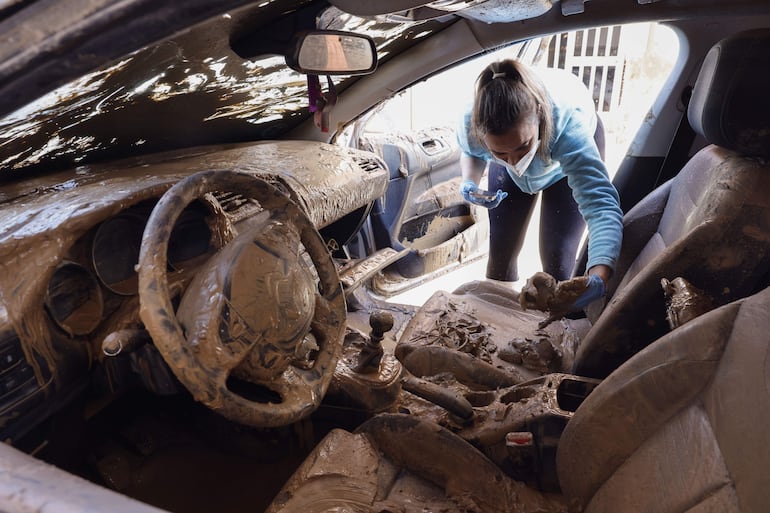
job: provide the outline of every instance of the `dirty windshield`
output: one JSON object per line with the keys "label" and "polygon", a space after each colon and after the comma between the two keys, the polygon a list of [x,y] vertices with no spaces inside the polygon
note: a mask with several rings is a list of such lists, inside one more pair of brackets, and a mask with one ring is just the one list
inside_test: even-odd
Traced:
{"label": "dirty windshield", "polygon": [[[70,83],[0,120],[0,179],[17,176],[20,170],[49,170],[164,150],[198,145],[278,138],[308,116],[306,77],[288,68],[282,56],[270,55],[244,60],[234,54],[225,37],[214,39],[192,32],[143,50]],[[409,46],[435,28],[436,23],[397,23],[380,20],[367,20],[328,10],[318,24],[323,28],[363,32],[375,38],[380,59]],[[352,77],[334,77],[335,85],[341,89],[351,82]],[[230,16],[224,15],[217,23],[231,24]]]}

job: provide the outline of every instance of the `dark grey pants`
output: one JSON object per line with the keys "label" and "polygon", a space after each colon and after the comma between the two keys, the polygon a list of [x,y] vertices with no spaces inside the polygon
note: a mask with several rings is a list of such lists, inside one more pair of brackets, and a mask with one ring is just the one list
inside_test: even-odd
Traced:
{"label": "dark grey pants", "polygon": [[[525,194],[515,185],[502,165],[490,162],[489,173],[489,189],[493,191],[501,189],[509,193],[498,207],[489,210],[490,232],[489,254],[486,274],[488,278],[503,281],[515,281],[519,279],[517,261],[524,242],[527,227],[531,218],[538,194]],[[575,263],[576,255],[585,226],[584,221],[573,198],[571,189],[565,178],[542,191],[539,245],[543,270],[559,280],[570,279]]]}

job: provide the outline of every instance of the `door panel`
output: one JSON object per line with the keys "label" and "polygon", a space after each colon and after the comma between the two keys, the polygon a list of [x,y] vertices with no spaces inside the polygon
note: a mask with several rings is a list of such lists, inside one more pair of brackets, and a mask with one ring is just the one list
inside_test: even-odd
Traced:
{"label": "door panel", "polygon": [[[410,253],[387,269],[389,286],[380,288],[379,292],[387,294],[402,287],[393,284],[401,279],[412,279],[431,274],[479,255],[485,248],[487,228],[486,221],[478,223],[478,209],[464,202],[459,193],[460,173],[459,163],[460,151],[452,128],[438,127],[400,134],[367,134],[366,145],[381,156],[388,166],[390,177],[387,193],[376,202],[372,214],[372,229],[377,249],[388,247],[396,249],[410,248]],[[484,233],[478,233],[479,224]]]}

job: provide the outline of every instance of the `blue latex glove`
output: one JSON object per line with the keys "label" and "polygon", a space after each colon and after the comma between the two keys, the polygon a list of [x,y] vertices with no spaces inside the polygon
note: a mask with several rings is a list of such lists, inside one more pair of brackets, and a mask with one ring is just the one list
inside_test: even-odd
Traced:
{"label": "blue latex glove", "polygon": [[588,275],[587,288],[585,292],[574,302],[571,308],[572,311],[576,311],[581,310],[596,300],[599,299],[605,295],[606,291],[604,282],[601,277],[595,274]]}
{"label": "blue latex glove", "polygon": [[469,179],[465,179],[460,186],[460,192],[463,198],[470,203],[490,209],[498,206],[503,199],[507,197],[508,193],[498,189],[496,193],[492,193],[478,188],[476,183]]}

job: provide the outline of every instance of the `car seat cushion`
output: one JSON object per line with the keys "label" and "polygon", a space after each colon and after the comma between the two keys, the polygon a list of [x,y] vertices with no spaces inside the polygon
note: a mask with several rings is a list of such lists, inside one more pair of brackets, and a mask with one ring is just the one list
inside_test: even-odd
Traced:
{"label": "car seat cushion", "polygon": [[[696,505],[705,506],[704,499],[712,507],[711,511],[737,511],[738,499],[728,471],[706,414],[701,406],[694,405],[679,412],[641,445],[623,463],[596,492],[584,510],[588,513],[617,513],[619,504],[624,505],[623,512],[646,511],[684,512]],[[720,505],[720,509],[713,509],[715,503]],[[716,491],[719,498],[712,498]]]}
{"label": "car seat cushion", "polygon": [[705,391],[702,400],[717,441],[740,499],[742,511],[758,512],[767,510],[770,503],[770,487],[768,483],[768,474],[770,467],[770,446],[768,442],[768,427],[770,423],[770,346],[768,335],[770,331],[770,299],[767,291],[757,295],[763,299],[744,302],[736,320],[732,339],[726,348],[712,383]]}
{"label": "car seat cushion", "polygon": [[[740,178],[735,172],[727,174],[728,169],[723,166],[725,162],[738,158],[730,151],[711,145],[698,152],[675,178],[667,182],[666,186],[658,189],[647,197],[628,213],[627,218],[637,210],[649,210],[648,204],[655,205],[660,204],[660,196],[666,199],[655,227],[631,225],[624,221],[624,239],[636,240],[647,237],[644,247],[637,243],[636,258],[624,268],[619,270],[622,274],[615,290],[622,290],[630,280],[662,253],[664,249],[683,237],[697,225],[717,215],[723,215],[726,209],[716,213],[713,207],[717,202],[713,199],[714,194],[721,194],[723,198],[727,197],[723,191],[730,191],[734,181]],[[757,166],[756,162],[746,162],[740,166],[741,174],[746,167],[748,173],[752,173]],[[730,199],[737,207],[744,199],[734,193]],[[624,250],[621,254],[621,260],[628,249],[624,244]]]}
{"label": "car seat cushion", "polygon": [[617,278],[620,282],[601,314],[596,317],[591,329],[579,345],[573,370],[576,374],[603,378],[632,355],[667,332],[669,327],[666,317],[666,301],[660,284],[662,279],[683,278],[705,293],[717,306],[757,292],[766,281],[770,262],[770,200],[766,197],[770,186],[770,164],[742,157],[728,150],[710,145],[696,155],[673,181],[658,229],[650,234],[647,245],[642,247],[622,277]]}
{"label": "car seat cushion", "polygon": [[[675,179],[659,226],[659,231],[667,246],[678,240],[695,226],[706,220],[722,214],[715,214],[713,206],[717,203],[708,200],[709,196],[724,195],[722,183],[726,180],[733,181],[738,179],[733,172],[724,165],[736,157],[733,153],[717,146],[711,144],[691,158]],[[740,205],[741,198],[731,197],[731,201]]]}
{"label": "car seat cushion", "polygon": [[650,237],[644,247],[638,252],[638,256],[628,267],[627,271],[623,276],[617,288],[621,289],[625,288],[630,280],[637,275],[651,262],[666,249],[667,246],[661,234],[655,231]]}
{"label": "car seat cushion", "polygon": [[647,439],[652,437],[668,422],[695,400],[712,378],[725,342],[728,338],[738,308],[733,305],[709,313],[683,326],[642,351],[619,368],[598,386],[578,409],[563,433],[557,455],[557,467],[562,490],[570,497],[576,497],[585,505],[601,486]]}
{"label": "car seat cushion", "polygon": [[770,467],[770,446],[766,443],[770,414],[770,347],[767,336],[770,331],[770,288],[748,298],[731,303],[701,316],[666,335],[627,361],[598,386],[575,413],[562,436],[557,455],[557,466],[562,491],[585,508],[586,513],[617,511],[617,504],[623,504],[625,512],[644,511],[690,512],[697,511],[765,511],[770,498],[766,469]]}

